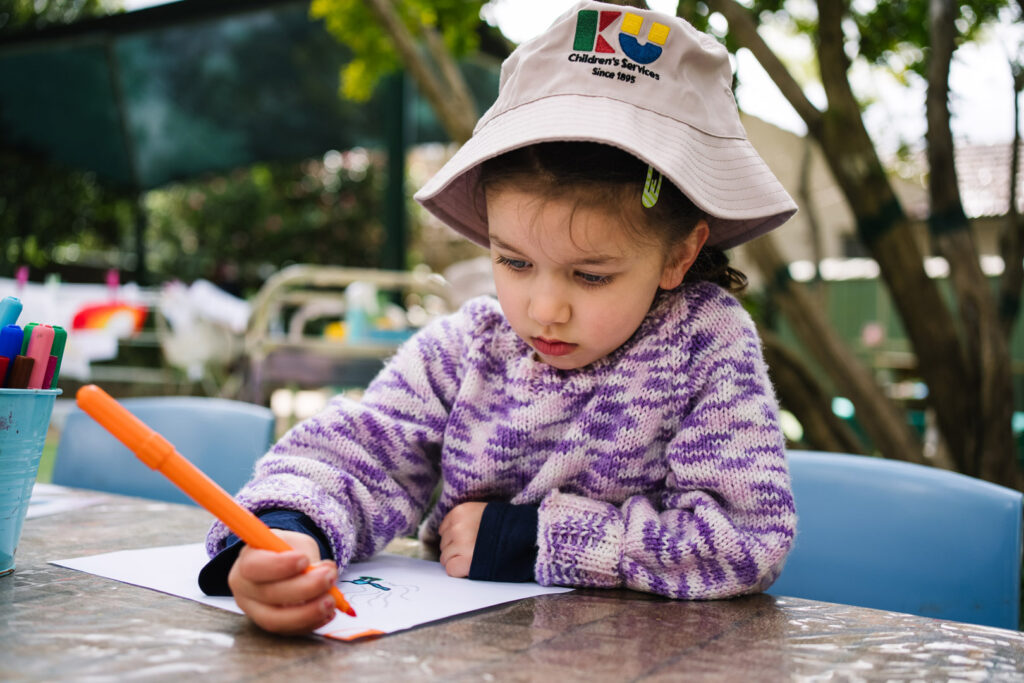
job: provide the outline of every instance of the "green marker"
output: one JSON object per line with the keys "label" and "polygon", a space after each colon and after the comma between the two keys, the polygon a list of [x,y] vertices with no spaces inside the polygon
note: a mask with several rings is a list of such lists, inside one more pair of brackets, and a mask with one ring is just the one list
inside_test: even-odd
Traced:
{"label": "green marker", "polygon": [[60,326],[53,325],[54,336],[51,351],[51,355],[56,356],[56,365],[49,388],[53,389],[57,388],[57,383],[65,348],[67,338],[67,334],[64,328]]}
{"label": "green marker", "polygon": [[34,327],[35,327],[40,323],[32,322],[27,324],[24,328],[23,333],[23,339],[22,346],[21,355],[27,355],[27,351],[30,340],[31,335]]}

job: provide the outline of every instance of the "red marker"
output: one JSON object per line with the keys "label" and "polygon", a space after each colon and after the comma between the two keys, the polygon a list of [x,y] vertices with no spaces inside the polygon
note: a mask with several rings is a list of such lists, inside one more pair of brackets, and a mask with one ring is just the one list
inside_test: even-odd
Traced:
{"label": "red marker", "polygon": [[52,384],[58,361],[58,357],[50,354],[46,367],[42,382],[42,388],[54,388]]}

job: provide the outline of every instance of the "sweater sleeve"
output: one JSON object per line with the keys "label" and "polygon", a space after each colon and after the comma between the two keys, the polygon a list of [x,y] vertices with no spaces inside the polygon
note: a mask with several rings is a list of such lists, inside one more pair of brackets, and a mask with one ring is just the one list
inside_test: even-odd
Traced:
{"label": "sweater sleeve", "polygon": [[[223,549],[209,561],[200,571],[198,578],[199,587],[206,595],[226,596],[231,594],[228,582],[228,575],[244,544],[236,535],[230,533],[225,540]],[[259,518],[271,528],[294,531],[307,534],[317,542],[321,560],[332,559],[329,545],[322,533],[309,518],[301,513],[289,510],[271,510],[260,512]]]}
{"label": "sweater sleeve", "polygon": [[[253,477],[235,497],[241,505],[256,513],[269,508],[293,510],[304,514],[323,532],[340,569],[351,561],[371,557],[395,537],[415,531],[439,477],[440,445],[452,399],[458,386],[466,317],[458,313],[436,320],[404,344],[369,386],[359,402],[337,397],[319,414],[294,426],[255,466]],[[230,531],[221,523],[215,522],[207,537],[207,551],[212,557],[222,549]]]}
{"label": "sweater sleeve", "polygon": [[539,506],[527,504],[514,505],[510,503],[493,501],[486,505],[478,531],[468,578],[475,580],[523,582],[534,580],[534,567],[537,555],[537,523]]}
{"label": "sweater sleeve", "polygon": [[746,315],[727,311],[707,322],[707,333],[692,333],[691,363],[673,393],[680,419],[664,453],[668,473],[661,493],[631,496],[620,505],[555,491],[546,496],[540,508],[536,577],[540,584],[630,588],[678,598],[707,599],[728,597],[765,590],[778,576],[795,534],[795,511],[790,488],[776,401],[754,326]]}

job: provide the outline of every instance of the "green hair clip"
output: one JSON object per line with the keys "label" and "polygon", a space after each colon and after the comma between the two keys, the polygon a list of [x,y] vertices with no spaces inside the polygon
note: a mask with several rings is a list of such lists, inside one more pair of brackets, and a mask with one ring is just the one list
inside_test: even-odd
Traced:
{"label": "green hair clip", "polygon": [[663,177],[659,172],[655,171],[652,166],[648,166],[646,180],[642,195],[642,203],[644,207],[651,208],[657,203],[660,193]]}

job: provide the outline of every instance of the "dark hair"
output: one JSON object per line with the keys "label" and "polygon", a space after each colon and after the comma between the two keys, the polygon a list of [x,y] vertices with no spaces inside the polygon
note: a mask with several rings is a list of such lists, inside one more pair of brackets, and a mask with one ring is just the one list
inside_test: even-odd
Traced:
{"label": "dark hair", "polygon": [[[602,205],[621,214],[623,225],[632,230],[638,239],[655,239],[666,249],[685,239],[702,219],[709,219],[687,196],[666,179],[662,185],[657,203],[652,208],[644,208],[640,202],[648,167],[646,163],[618,148],[593,142],[546,142],[520,148],[483,162],[480,168],[478,196],[483,196],[488,189],[511,186],[550,198],[571,196],[581,203]],[[734,293],[746,288],[747,276],[730,266],[728,256],[720,248],[705,246],[685,276],[684,282],[710,281]],[[485,216],[487,207],[481,206],[481,213]]]}

